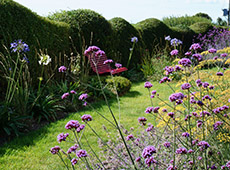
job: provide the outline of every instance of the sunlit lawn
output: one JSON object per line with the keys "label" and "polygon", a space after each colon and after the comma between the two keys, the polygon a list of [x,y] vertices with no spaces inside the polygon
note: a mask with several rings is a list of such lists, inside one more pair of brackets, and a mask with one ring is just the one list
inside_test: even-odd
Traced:
{"label": "sunlit lawn", "polygon": [[[53,123],[40,129],[25,136],[14,139],[13,141],[0,147],[0,169],[7,169],[20,170],[31,169],[35,170],[40,169],[64,169],[64,167],[59,159],[57,155],[53,155],[49,153],[49,149],[54,146],[59,145],[65,152],[73,144],[69,143],[63,142],[59,144],[57,141],[57,135],[63,132],[65,133],[70,132],[65,129],[65,124],[70,120],[80,120],[81,115],[86,114],[92,114],[93,120],[90,124],[105,141],[107,136],[102,129],[102,125],[105,125],[114,135],[116,131],[100,116],[96,112],[89,108],[85,108],[85,109],[77,113],[71,114],[66,118]],[[150,101],[148,94],[148,90],[144,88],[144,82],[134,83],[129,93],[120,98],[121,107],[120,105],[120,122],[127,130],[131,127],[138,128],[138,117],[146,117],[150,123],[153,118],[149,115],[145,114],[145,108],[151,106]],[[173,92],[164,84],[159,84],[158,82],[154,82],[151,90],[155,89],[159,93],[161,98],[167,100],[168,96]],[[110,113],[109,112],[108,108],[103,101],[92,104],[94,108],[108,119],[113,121]],[[87,127],[84,133],[96,152],[100,151],[97,145],[98,137]],[[109,102],[114,113],[119,121],[119,110],[116,99],[110,99]],[[153,99],[154,106],[158,106],[159,101],[157,99]],[[84,147],[88,148],[87,143],[83,140]],[[71,132],[69,136],[73,136]]]}

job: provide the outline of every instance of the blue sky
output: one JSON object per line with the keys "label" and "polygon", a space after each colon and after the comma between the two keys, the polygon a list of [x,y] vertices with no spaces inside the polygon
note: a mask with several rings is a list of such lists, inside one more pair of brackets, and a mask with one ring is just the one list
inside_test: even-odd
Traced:
{"label": "blue sky", "polygon": [[25,6],[38,14],[42,16],[46,16],[50,13],[61,10],[87,9],[90,9],[96,11],[107,19],[110,19],[114,17],[121,17],[125,19],[131,23],[136,23],[145,19],[150,18],[156,18],[161,20],[163,17],[176,16],[193,15],[199,12],[207,13],[208,15],[212,17],[215,22],[218,17],[222,17],[222,19],[226,19],[222,15],[222,8],[228,8],[228,4],[229,0],[117,0],[113,1],[109,0],[14,0],[17,2]]}

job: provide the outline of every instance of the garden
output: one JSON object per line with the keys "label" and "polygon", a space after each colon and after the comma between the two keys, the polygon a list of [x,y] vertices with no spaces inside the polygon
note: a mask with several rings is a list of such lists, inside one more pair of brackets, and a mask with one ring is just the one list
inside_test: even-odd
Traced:
{"label": "garden", "polygon": [[108,20],[99,14],[91,10],[76,10],[55,12],[47,17],[39,16],[23,6],[11,0],[2,0],[0,4],[0,90],[1,94],[0,99],[0,169],[21,169],[48,170],[53,169],[122,170],[138,170],[145,169],[168,170],[176,170],[230,169],[230,108],[230,32],[228,28],[214,24],[208,15],[200,13],[194,16],[176,17],[165,18],[161,21],[154,18],[147,19],[132,25],[124,19],[118,17]]}

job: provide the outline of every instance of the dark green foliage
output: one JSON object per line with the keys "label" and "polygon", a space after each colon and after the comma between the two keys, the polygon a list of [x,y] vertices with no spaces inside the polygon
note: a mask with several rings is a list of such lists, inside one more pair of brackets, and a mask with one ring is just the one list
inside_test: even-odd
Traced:
{"label": "dark green foliage", "polygon": [[213,28],[212,24],[207,22],[198,22],[194,24],[189,27],[196,33],[199,34],[199,33],[203,34],[209,31],[209,30]]}
{"label": "dark green foliage", "polygon": [[195,34],[195,32],[191,29],[189,27],[185,28],[173,27],[171,27],[172,31],[171,37],[174,37],[180,39],[183,43],[183,47],[182,51],[185,52],[187,51],[193,42],[192,41]]}
{"label": "dark green foliage", "polygon": [[[123,95],[130,90],[131,86],[131,81],[124,77],[118,76],[116,76],[112,78],[107,78],[106,81],[108,90],[109,88],[115,95],[116,93],[116,89],[119,96]],[[114,86],[115,84],[116,88]]]}
{"label": "dark green foliage", "polygon": [[151,54],[157,47],[157,46],[162,48],[163,47],[164,49],[165,42],[164,37],[170,34],[170,28],[162,22],[160,20],[153,18],[149,18],[151,19],[147,19],[136,24],[135,26],[141,33],[143,41],[145,44],[145,46],[149,51]]}
{"label": "dark green foliage", "polygon": [[30,10],[15,2],[11,0],[1,0],[0,3],[0,51],[3,51],[3,48],[1,44],[5,44],[9,47],[11,42],[18,39],[21,39],[29,45],[30,51],[28,54],[28,57],[30,62],[29,66],[33,73],[34,80],[37,80],[38,74],[40,71],[40,67],[38,67],[38,60],[37,51],[46,49],[48,53],[51,57],[53,62],[53,68],[55,64],[54,60],[55,61],[59,60],[54,57],[59,55],[59,54],[69,50],[69,28],[68,24],[51,21],[43,17],[41,17],[34,13]]}
{"label": "dark green foliage", "polygon": [[77,50],[80,54],[82,51],[81,47],[83,48],[87,47],[91,45],[95,45],[99,47],[103,50],[108,54],[111,48],[110,43],[112,33],[112,29],[110,24],[109,23],[104,17],[97,13],[91,10],[87,9],[80,9],[76,10],[66,11],[57,12],[49,16],[50,19],[57,21],[62,21],[69,24],[71,28],[71,34],[70,34],[73,40],[74,44],[74,45],[77,49]]}
{"label": "dark green foliage", "polygon": [[132,25],[124,19],[119,17],[117,17],[110,20],[108,21],[111,23],[114,34],[113,37],[113,54],[112,58],[117,62],[121,62],[124,66],[126,66],[128,61],[130,52],[130,48],[132,48],[133,44],[131,41],[132,36],[133,37],[137,37],[138,38],[138,42],[136,43],[131,61],[131,66],[135,66],[136,64],[140,62],[141,48],[143,48],[143,42],[139,33],[137,29]]}
{"label": "dark green foliage", "polygon": [[211,21],[212,21],[212,19],[208,14],[200,12],[200,13],[195,14],[194,17],[200,17],[205,18]]}

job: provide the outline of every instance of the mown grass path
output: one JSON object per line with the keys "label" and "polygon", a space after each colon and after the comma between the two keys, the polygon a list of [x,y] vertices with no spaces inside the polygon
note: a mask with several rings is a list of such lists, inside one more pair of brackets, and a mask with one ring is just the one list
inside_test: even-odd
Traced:
{"label": "mown grass path", "polygon": [[[61,160],[55,155],[50,154],[49,149],[54,146],[58,145],[66,151],[73,144],[69,143],[63,142],[59,144],[57,141],[57,135],[61,133],[70,133],[70,136],[74,136],[71,132],[65,129],[66,123],[70,120],[79,120],[81,123],[80,117],[84,114],[89,114],[93,117],[93,121],[89,124],[103,137],[101,138],[106,139],[106,135],[102,129],[102,125],[106,125],[109,130],[113,131],[107,122],[93,110],[88,108],[86,108],[81,111],[70,115],[64,119],[58,121],[50,124],[36,131],[30,133],[25,136],[20,137],[15,139],[11,142],[0,147],[0,169],[3,170],[32,170],[51,170],[64,169]],[[121,108],[121,116],[120,123],[126,128],[134,127],[134,128],[138,126],[138,117],[145,117],[149,120],[147,121],[152,123],[152,117],[144,112],[147,107],[151,106],[150,101],[148,94],[148,90],[144,88],[144,82],[140,82],[138,83],[134,83],[129,93],[120,98]],[[165,101],[172,92],[165,84],[159,84],[158,82],[154,82],[151,90],[156,90]],[[104,101],[93,103],[93,107],[107,118],[112,121],[113,121],[108,109]],[[84,132],[87,137],[97,153],[99,150],[97,144],[97,138],[88,127]],[[119,111],[116,99],[110,99],[109,102],[113,111],[117,118],[119,117]],[[154,106],[158,106],[159,101],[157,99],[153,99]]]}

